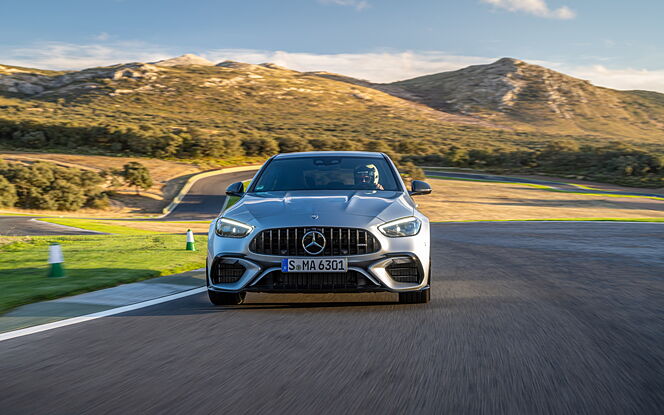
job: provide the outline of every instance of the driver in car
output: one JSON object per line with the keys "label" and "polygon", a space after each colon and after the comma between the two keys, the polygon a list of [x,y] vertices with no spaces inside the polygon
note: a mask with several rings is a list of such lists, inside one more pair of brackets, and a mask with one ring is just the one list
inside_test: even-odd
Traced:
{"label": "driver in car", "polygon": [[375,165],[371,164],[361,165],[355,168],[354,173],[354,177],[355,183],[358,188],[372,190],[384,190],[383,186],[379,182],[379,174],[378,170]]}

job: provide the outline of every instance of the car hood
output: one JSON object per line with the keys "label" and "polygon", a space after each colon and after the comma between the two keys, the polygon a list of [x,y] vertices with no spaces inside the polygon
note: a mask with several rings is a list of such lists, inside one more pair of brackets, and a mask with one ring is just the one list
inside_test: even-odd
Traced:
{"label": "car hood", "polygon": [[250,224],[265,227],[313,226],[333,226],[364,227],[375,222],[382,223],[391,220],[413,215],[414,207],[410,198],[404,192],[382,191],[291,191],[287,192],[272,192],[247,194],[237,203],[222,215]]}

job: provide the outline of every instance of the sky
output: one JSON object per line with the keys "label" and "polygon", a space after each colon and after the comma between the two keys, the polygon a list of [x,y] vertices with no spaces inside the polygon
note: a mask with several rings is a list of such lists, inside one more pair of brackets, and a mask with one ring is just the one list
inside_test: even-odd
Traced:
{"label": "sky", "polygon": [[46,69],[68,70],[136,61],[149,62],[189,53],[197,54],[215,62],[229,59],[252,63],[271,62],[297,70],[326,70],[377,82],[388,82],[490,62],[507,56],[546,66],[600,85],[620,89],[643,89],[664,92],[664,0],[264,0],[0,0],[0,63]]}

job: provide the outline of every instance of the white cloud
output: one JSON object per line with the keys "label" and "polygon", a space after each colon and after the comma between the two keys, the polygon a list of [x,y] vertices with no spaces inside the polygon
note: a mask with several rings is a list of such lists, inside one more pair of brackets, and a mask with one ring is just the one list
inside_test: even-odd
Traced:
{"label": "white cloud", "polygon": [[[198,54],[214,62],[229,60],[251,63],[272,62],[285,67],[300,71],[327,71],[377,82],[389,82],[434,73],[459,69],[471,65],[490,63],[500,57],[464,56],[435,51],[409,51],[401,52],[389,51],[362,53],[321,54],[239,49],[217,49]],[[74,44],[58,42],[48,42],[27,47],[10,49],[0,47],[0,64],[5,64],[45,69],[68,70],[110,65],[129,62],[150,62],[169,58],[193,51],[171,49],[141,42],[112,42],[101,44]],[[582,79],[586,79],[596,85],[619,89],[644,89],[664,93],[664,69],[654,70],[627,68],[615,69],[600,65],[582,66],[565,63],[533,60],[523,57],[525,61],[551,68]]]}
{"label": "white cloud", "polygon": [[575,18],[577,14],[566,5],[556,9],[550,9],[545,0],[481,0],[482,2],[490,4],[498,8],[505,9],[512,12],[522,12],[541,17],[566,20]]}
{"label": "white cloud", "polygon": [[76,44],[61,42],[44,42],[25,47],[9,49],[0,49],[0,62],[12,65],[48,69],[66,70],[81,69],[98,66],[106,66],[124,62],[145,61],[154,61],[171,57],[175,54],[164,48],[140,42],[122,42],[98,44]]}
{"label": "white cloud", "polygon": [[370,3],[365,0],[317,0],[322,4],[332,4],[341,6],[345,6],[354,8],[358,11],[361,11],[370,7],[371,7]]}
{"label": "white cloud", "polygon": [[338,73],[375,82],[389,82],[437,72],[455,70],[470,65],[488,63],[497,59],[492,57],[478,57],[453,55],[440,52],[383,52],[348,54],[327,54],[295,53],[280,51],[269,51],[226,49],[209,51],[203,55],[208,59],[214,61],[233,60],[251,63],[271,62],[281,66],[300,71],[324,71]]}
{"label": "white cloud", "polygon": [[560,68],[566,73],[575,77],[588,80],[597,85],[616,89],[629,90],[636,89],[654,91],[664,93],[664,70],[651,70],[627,68],[628,69],[609,69],[602,65],[593,65],[595,66]]}
{"label": "white cloud", "polygon": [[101,41],[105,41],[109,39],[110,37],[110,35],[109,34],[105,32],[102,32],[95,36],[94,35],[94,39]]}

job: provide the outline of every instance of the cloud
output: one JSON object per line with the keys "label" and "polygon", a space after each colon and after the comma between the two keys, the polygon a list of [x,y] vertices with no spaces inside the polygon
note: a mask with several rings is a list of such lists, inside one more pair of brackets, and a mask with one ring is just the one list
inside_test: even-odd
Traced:
{"label": "cloud", "polygon": [[109,34],[105,32],[102,32],[95,36],[94,37],[95,40],[104,41],[109,40],[110,36]]}
{"label": "cloud", "polygon": [[371,7],[369,2],[365,0],[318,0],[319,3],[324,4],[330,4],[355,8],[357,11],[361,11]]}
{"label": "cloud", "polygon": [[174,56],[173,50],[140,42],[121,42],[98,44],[75,44],[63,42],[45,42],[33,44],[29,46],[9,49],[4,48],[0,49],[0,62],[17,66],[32,67],[43,69],[72,70],[100,66],[106,66],[124,62],[145,61],[152,61],[164,59]]}
{"label": "cloud", "polygon": [[651,70],[627,68],[628,69],[609,69],[602,65],[592,65],[594,66],[560,68],[566,73],[575,77],[588,80],[597,85],[616,89],[629,90],[636,89],[654,91],[664,93],[664,70]]}
{"label": "cloud", "polygon": [[513,12],[522,12],[534,15],[540,17],[566,20],[576,18],[576,13],[567,6],[563,6],[556,9],[550,9],[545,0],[481,0],[482,2],[490,4],[497,8],[501,8]]}
{"label": "cloud", "polygon": [[347,54],[328,54],[296,53],[281,51],[240,50],[236,49],[221,49],[207,52],[204,57],[215,62],[226,60],[233,60],[251,63],[271,62],[281,66],[300,71],[324,71],[338,73],[375,82],[389,82],[437,72],[460,69],[469,65],[487,63],[497,59],[492,57],[474,57],[453,55],[440,52],[382,52]]}
{"label": "cloud", "polygon": [[[327,71],[377,82],[390,82],[439,72],[456,70],[470,65],[485,64],[495,61],[499,57],[465,56],[436,51],[383,51],[363,53],[318,54],[246,49],[217,49],[201,52],[200,55],[214,62],[229,60],[251,63],[272,62],[285,67],[300,71]],[[171,49],[142,42],[108,42],[101,44],[75,44],[59,42],[48,42],[14,49],[0,48],[0,63],[45,69],[68,70],[110,65],[129,62],[151,62],[197,51]],[[644,89],[664,93],[664,70],[650,70],[634,68],[611,68],[601,65],[575,65],[567,63],[534,60],[524,57],[525,61],[551,68],[582,79],[586,79],[596,85],[618,89]]]}

